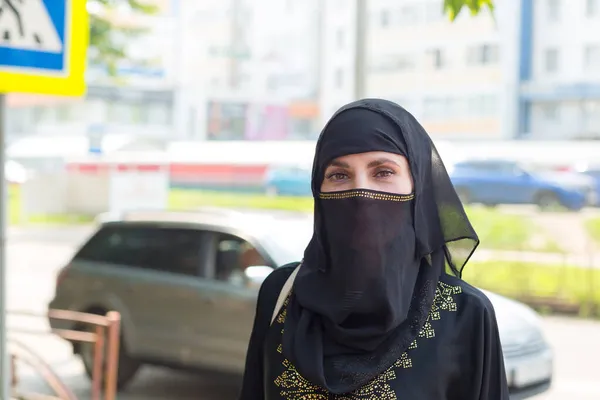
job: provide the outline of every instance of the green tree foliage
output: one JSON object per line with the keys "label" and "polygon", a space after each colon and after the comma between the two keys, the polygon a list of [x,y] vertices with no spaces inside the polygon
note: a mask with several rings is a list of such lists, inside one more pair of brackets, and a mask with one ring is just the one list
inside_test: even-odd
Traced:
{"label": "green tree foliage", "polygon": [[444,9],[452,22],[459,14],[463,8],[468,8],[472,15],[478,15],[482,8],[487,7],[493,12],[494,6],[494,0],[444,0]]}
{"label": "green tree foliage", "polygon": [[130,8],[133,12],[150,15],[157,12],[158,8],[148,0],[88,0],[88,4],[90,20],[90,42],[89,63],[104,66],[108,69],[109,74],[114,75],[118,61],[125,57],[125,42],[127,38],[144,32],[144,28],[136,28],[119,26],[110,21],[109,16],[111,11],[119,7],[126,6]]}

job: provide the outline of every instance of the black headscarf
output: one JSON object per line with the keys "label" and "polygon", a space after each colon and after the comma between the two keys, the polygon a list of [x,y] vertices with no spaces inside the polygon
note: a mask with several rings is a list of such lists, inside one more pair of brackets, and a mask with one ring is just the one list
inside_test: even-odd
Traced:
{"label": "black headscarf", "polygon": [[[317,143],[312,175],[312,188],[315,204],[313,237],[305,251],[302,267],[295,280],[288,309],[283,338],[283,352],[304,378],[334,394],[349,393],[363,386],[383,372],[399,359],[419,333],[431,308],[439,278],[446,270],[458,276],[479,242],[434,145],[424,129],[411,114],[395,103],[378,99],[365,99],[346,105],[335,114],[322,131]],[[396,194],[363,189],[324,193],[320,191],[327,165],[337,157],[371,151],[381,151],[404,155],[408,160],[414,184],[414,193]]]}

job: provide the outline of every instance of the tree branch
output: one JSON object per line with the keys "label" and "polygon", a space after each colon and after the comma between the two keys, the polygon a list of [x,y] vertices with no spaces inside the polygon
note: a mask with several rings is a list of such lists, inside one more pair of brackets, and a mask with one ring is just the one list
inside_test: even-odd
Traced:
{"label": "tree branch", "polygon": [[118,62],[126,57],[124,40],[148,31],[144,28],[136,28],[120,26],[111,21],[110,15],[117,7],[125,5],[129,7],[133,12],[141,14],[152,15],[158,12],[158,7],[148,1],[138,0],[88,0],[88,7],[90,10],[90,40],[89,63],[99,65],[107,68],[109,75],[116,76]]}
{"label": "tree branch", "polygon": [[470,11],[471,15],[475,15],[479,14],[482,8],[486,7],[493,12],[494,8],[494,0],[444,0],[444,10],[452,22],[454,21],[458,15],[459,15],[463,8],[467,7]]}

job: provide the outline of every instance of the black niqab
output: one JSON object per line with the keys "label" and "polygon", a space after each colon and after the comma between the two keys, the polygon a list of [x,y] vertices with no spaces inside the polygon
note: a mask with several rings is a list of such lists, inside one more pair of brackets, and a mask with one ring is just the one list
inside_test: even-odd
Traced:
{"label": "black niqab", "polygon": [[[479,242],[449,179],[447,172],[429,136],[413,116],[397,104],[380,99],[366,99],[349,104],[338,111],[324,128],[317,143],[312,176],[312,189],[315,202],[313,236],[305,252],[303,263],[294,284],[286,318],[283,339],[283,352],[304,378],[334,394],[349,393],[363,386],[390,367],[408,348],[423,327],[434,298],[437,282],[446,269],[458,276]],[[337,157],[372,151],[381,151],[403,155],[408,159],[414,184],[414,193],[398,194],[361,189],[322,194],[320,188],[327,165]]]}

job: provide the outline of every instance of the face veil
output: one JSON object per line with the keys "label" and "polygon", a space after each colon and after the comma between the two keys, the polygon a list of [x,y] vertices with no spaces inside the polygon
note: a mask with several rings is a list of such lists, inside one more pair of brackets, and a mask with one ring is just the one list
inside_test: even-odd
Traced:
{"label": "face veil", "polygon": [[[431,139],[412,115],[395,103],[377,99],[366,99],[349,104],[338,111],[327,124],[318,139],[312,174],[312,189],[315,202],[313,236],[305,251],[303,263],[294,284],[288,308],[283,337],[283,352],[304,378],[334,394],[349,393],[363,386],[394,364],[408,348],[423,326],[432,304],[439,277],[447,270],[458,276],[479,242]],[[408,159],[414,184],[414,193],[396,194],[363,189],[324,193],[320,189],[327,165],[337,157],[379,150],[402,155]]]}

